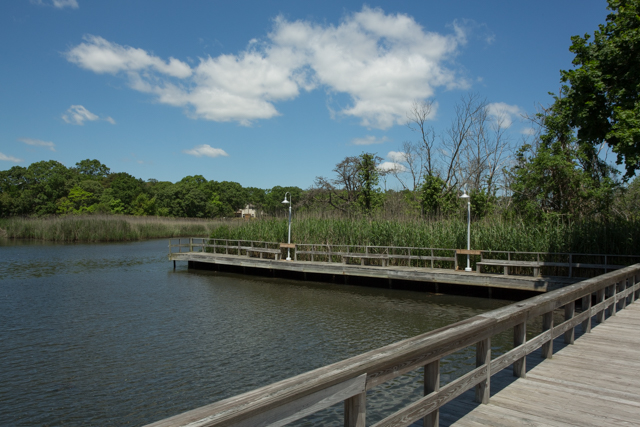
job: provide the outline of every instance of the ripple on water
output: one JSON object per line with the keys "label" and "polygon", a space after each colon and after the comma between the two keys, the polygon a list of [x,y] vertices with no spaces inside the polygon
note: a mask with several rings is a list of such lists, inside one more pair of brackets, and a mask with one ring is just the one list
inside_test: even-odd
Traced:
{"label": "ripple on water", "polygon": [[[210,272],[189,272],[181,265],[175,272],[166,257],[166,240],[117,244],[69,245],[4,243],[0,248],[0,362],[0,425],[140,425],[268,384],[505,305],[500,301],[318,283],[259,278]],[[371,422],[421,395],[422,374],[413,371],[371,390],[368,397]],[[475,362],[468,352],[443,360],[443,378],[465,372]],[[343,410],[341,404],[301,420],[296,425],[331,425],[339,422]],[[494,343],[498,349],[507,344]]]}

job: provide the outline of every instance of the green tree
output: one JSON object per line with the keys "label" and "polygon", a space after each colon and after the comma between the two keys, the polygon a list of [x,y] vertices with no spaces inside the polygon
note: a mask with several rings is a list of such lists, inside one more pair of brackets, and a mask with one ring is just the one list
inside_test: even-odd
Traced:
{"label": "green tree", "polygon": [[143,191],[144,183],[141,179],[137,179],[125,172],[110,174],[107,179],[106,185],[110,188],[112,192],[111,194],[114,199],[120,200],[121,204],[123,205],[124,213],[131,213],[132,205],[133,202],[139,194]]}
{"label": "green tree", "polygon": [[357,200],[360,207],[365,214],[370,214],[382,204],[383,197],[379,187],[379,181],[381,173],[377,167],[383,159],[371,153],[362,153],[359,157],[359,162],[356,169],[360,190],[358,194]]}
{"label": "green tree", "polygon": [[76,163],[76,171],[81,175],[85,177],[92,178],[105,178],[110,174],[110,169],[105,165],[95,159],[91,160],[87,159]]}
{"label": "green tree", "polygon": [[561,80],[564,84],[561,89],[561,96],[556,99],[556,109],[566,112],[569,125],[577,130],[577,137],[583,151],[592,159],[597,159],[599,144],[608,144],[617,155],[617,164],[624,164],[626,171],[625,178],[632,177],[640,167],[640,71],[640,0],[608,0],[608,8],[611,12],[607,17],[605,25],[600,25],[598,30],[594,32],[593,40],[588,33],[583,37],[573,36],[570,50],[576,55],[573,61],[574,69],[561,72]]}
{"label": "green tree", "polygon": [[447,215],[453,212],[457,209],[458,205],[456,200],[457,196],[455,189],[451,187],[447,187],[446,182],[438,176],[430,175],[426,175],[421,188],[421,198],[423,211],[425,214],[438,215]]}
{"label": "green tree", "polygon": [[618,184],[615,179],[615,171],[602,160],[591,156],[590,148],[579,143],[566,118],[566,112],[555,103],[546,114],[538,114],[539,123],[544,131],[533,144],[524,144],[516,154],[516,163],[509,172],[511,183],[512,199],[516,211],[530,219],[542,219],[546,217],[559,215],[574,218],[578,218],[595,214],[607,214]]}

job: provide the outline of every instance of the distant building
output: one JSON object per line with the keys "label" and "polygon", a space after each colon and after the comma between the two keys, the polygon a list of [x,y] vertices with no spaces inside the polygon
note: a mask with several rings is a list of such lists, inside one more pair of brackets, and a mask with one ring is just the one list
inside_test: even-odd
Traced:
{"label": "distant building", "polygon": [[238,209],[236,212],[236,217],[246,219],[256,218],[256,213],[255,206],[251,205],[247,204],[244,209]]}

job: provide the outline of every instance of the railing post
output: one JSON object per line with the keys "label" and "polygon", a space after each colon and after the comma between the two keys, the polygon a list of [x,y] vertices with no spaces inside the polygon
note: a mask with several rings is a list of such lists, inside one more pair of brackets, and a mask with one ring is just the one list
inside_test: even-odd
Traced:
{"label": "railing post", "polygon": [[487,337],[487,339],[480,341],[476,344],[476,367],[479,367],[485,364],[487,365],[487,375],[485,380],[477,385],[475,391],[475,401],[479,403],[488,404],[490,399],[491,357],[491,339]]}
{"label": "railing post", "polygon": [[[440,361],[437,360],[426,365],[424,369],[424,394],[425,396],[440,389]],[[438,408],[424,417],[423,422],[424,427],[438,427],[439,423],[439,410]]]}
{"label": "railing post", "polygon": [[613,299],[613,303],[611,304],[610,313],[611,317],[616,315],[617,307],[617,300],[618,284],[617,282],[612,285],[611,285],[610,289],[611,295]]}
{"label": "railing post", "polygon": [[[514,326],[514,348],[523,344],[526,342],[526,322],[522,323]],[[516,377],[525,378],[526,376],[526,354],[523,357],[513,362],[513,375]]]}
{"label": "railing post", "polygon": [[366,391],[344,400],[344,427],[366,427]]}
{"label": "railing post", "polygon": [[569,254],[569,277],[572,277],[572,254]]}
{"label": "railing post", "polygon": [[542,357],[547,359],[551,359],[553,355],[553,329],[554,325],[553,316],[553,311],[549,311],[543,315],[542,323],[542,327],[543,331],[550,330],[551,337],[549,341],[545,342],[542,346],[541,351],[542,349]]}
{"label": "railing post", "polygon": [[[596,304],[599,304],[605,301],[605,288],[600,288],[596,293]],[[596,320],[598,323],[602,323],[605,321],[606,317],[606,308],[603,308],[602,310],[598,312],[596,316]]]}
{"label": "railing post", "polygon": [[193,239],[191,236],[189,239],[189,252],[193,252]]}
{"label": "railing post", "polygon": [[583,332],[587,333],[591,333],[591,300],[593,295],[589,294],[583,297],[581,303],[583,312],[588,311],[588,318],[583,321],[581,326]]}
{"label": "railing post", "polygon": [[[564,306],[565,312],[565,321],[572,319],[574,317],[575,309],[575,301],[572,301]],[[574,344],[575,336],[575,327],[572,327],[564,333],[564,342],[568,344]]]}

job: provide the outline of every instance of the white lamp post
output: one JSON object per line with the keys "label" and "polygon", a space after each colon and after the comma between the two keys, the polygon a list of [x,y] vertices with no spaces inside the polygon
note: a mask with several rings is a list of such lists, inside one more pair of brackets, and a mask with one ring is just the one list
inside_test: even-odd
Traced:
{"label": "white lamp post", "polygon": [[[289,204],[289,212],[288,233],[288,244],[292,243],[291,242],[291,217],[292,213],[291,200],[291,196],[290,192],[286,192],[284,198],[285,199],[281,202],[284,204]],[[290,253],[290,249],[288,246],[287,251],[287,256],[286,260],[291,261]],[[287,194],[289,194],[289,200],[287,200]]]}
{"label": "white lamp post", "polygon": [[[468,209],[468,226],[467,239],[468,241],[467,250],[470,250],[470,196],[466,193],[465,189],[464,194],[459,198],[467,199]],[[470,266],[470,256],[471,255],[467,254],[467,266],[464,271],[471,272],[472,270]]]}

